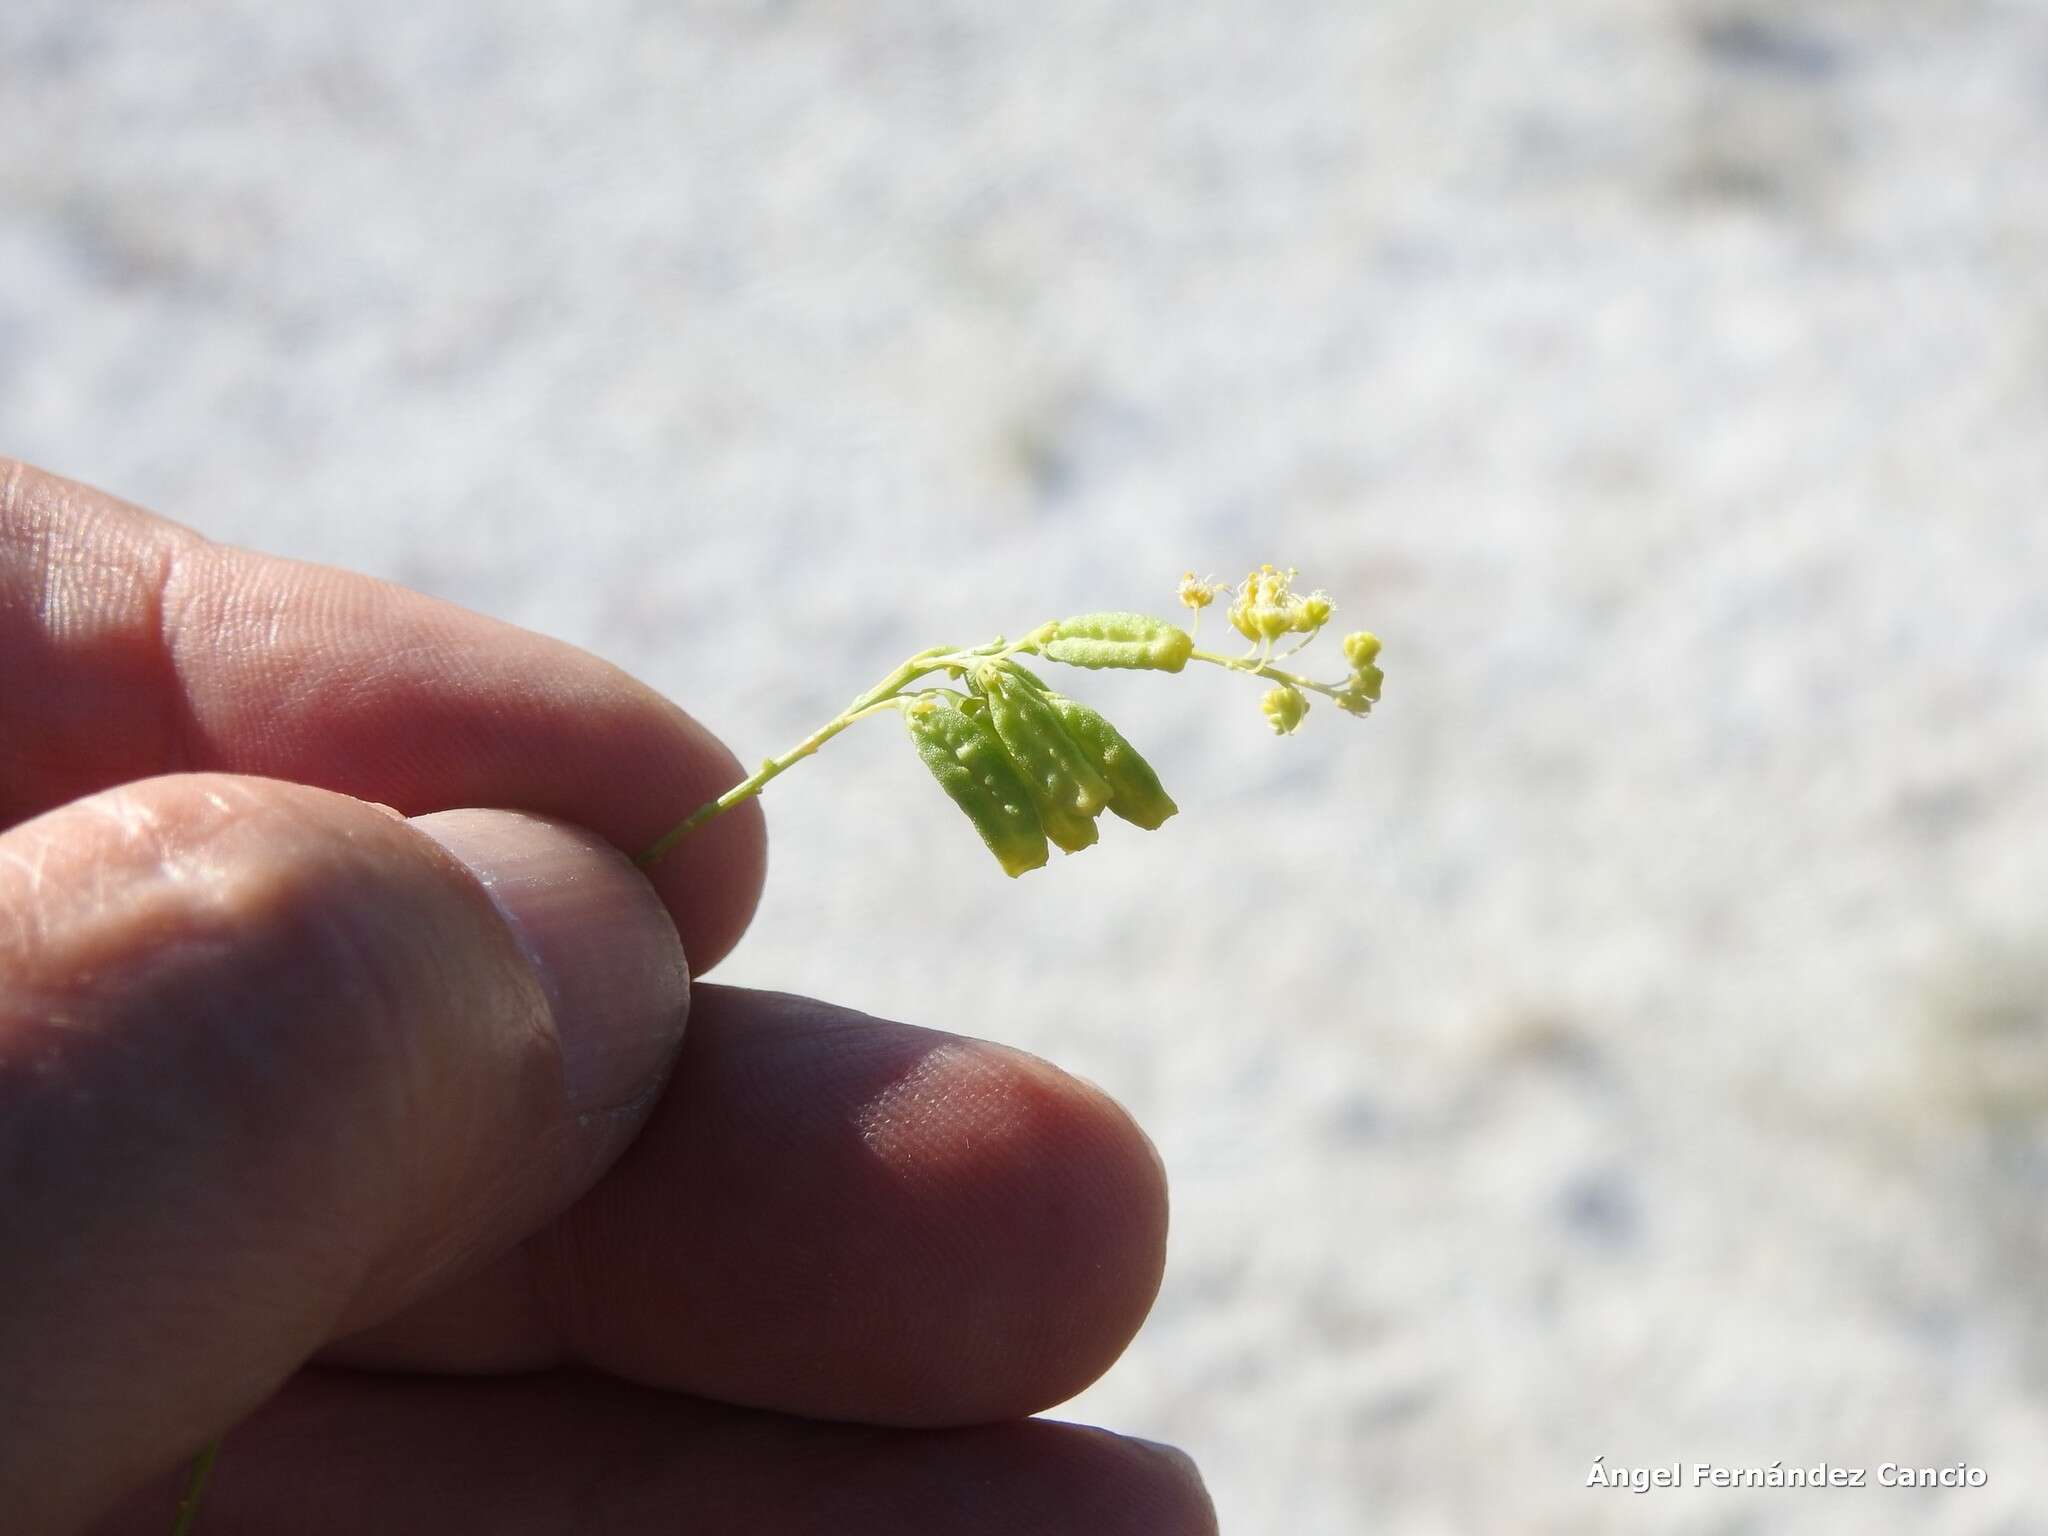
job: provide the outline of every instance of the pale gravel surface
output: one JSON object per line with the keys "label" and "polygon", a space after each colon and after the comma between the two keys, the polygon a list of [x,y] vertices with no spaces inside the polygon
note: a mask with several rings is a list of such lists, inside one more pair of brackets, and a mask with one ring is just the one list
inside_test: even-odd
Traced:
{"label": "pale gravel surface", "polygon": [[[1086,607],[1164,602],[1179,570],[1291,561],[1387,638],[1388,704],[1364,726],[1319,708],[1297,741],[1265,734],[1253,689],[1212,674],[1094,686],[1163,769],[1186,814],[1011,886],[952,820],[887,724],[864,728],[774,790],[772,890],[724,976],[1015,1041],[1105,1083],[1154,1131],[1175,1181],[1172,1269],[1153,1321],[1115,1373],[1064,1412],[1188,1446],[1233,1532],[2048,1532],[2048,117],[2048,9],[2027,4],[995,3],[197,5],[12,0],[0,8],[0,448],[108,486],[225,538],[374,571],[589,646],[671,691],[751,756],[788,743],[909,649]],[[1991,1483],[1968,1493],[1604,1493],[1582,1486],[1596,1453],[1615,1463],[1974,1463]]]}

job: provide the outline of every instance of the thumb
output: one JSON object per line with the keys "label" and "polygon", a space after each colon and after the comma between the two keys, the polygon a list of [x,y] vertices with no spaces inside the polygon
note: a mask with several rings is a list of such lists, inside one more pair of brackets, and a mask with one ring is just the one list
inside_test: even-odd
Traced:
{"label": "thumb", "polygon": [[0,1477],[0,1503],[24,1529],[63,1529],[179,1459],[259,1402],[330,1337],[364,1327],[519,1240],[575,1199],[629,1142],[656,1097],[681,1036],[689,988],[680,941],[653,890],[621,854],[577,828],[511,812],[453,811],[409,822],[366,802],[278,781],[197,774],[148,780],[81,800],[0,835]]}

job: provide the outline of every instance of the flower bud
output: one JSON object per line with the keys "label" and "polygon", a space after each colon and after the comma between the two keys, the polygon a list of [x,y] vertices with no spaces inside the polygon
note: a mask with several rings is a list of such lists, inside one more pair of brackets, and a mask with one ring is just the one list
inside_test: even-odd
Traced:
{"label": "flower bud", "polygon": [[1281,686],[1270,690],[1262,697],[1262,710],[1275,733],[1284,735],[1294,732],[1302,722],[1309,708],[1308,700],[1299,690],[1290,686]]}
{"label": "flower bud", "polygon": [[1381,643],[1377,636],[1368,631],[1358,631],[1345,635],[1343,642],[1345,656],[1354,669],[1363,669],[1373,665],[1381,651]]}

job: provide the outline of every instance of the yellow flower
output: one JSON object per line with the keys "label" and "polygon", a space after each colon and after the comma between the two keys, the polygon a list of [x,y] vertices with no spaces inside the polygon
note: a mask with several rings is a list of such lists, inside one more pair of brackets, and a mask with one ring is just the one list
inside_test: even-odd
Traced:
{"label": "yellow flower", "polygon": [[1236,591],[1236,598],[1226,613],[1234,628],[1248,640],[1255,643],[1274,640],[1294,629],[1295,602],[1289,585],[1296,573],[1293,569],[1282,572],[1269,563],[1248,574]]}
{"label": "yellow flower", "polygon": [[1312,634],[1328,622],[1334,607],[1326,593],[1318,591],[1305,597],[1295,595],[1291,585],[1298,572],[1292,568],[1282,571],[1268,563],[1249,574],[1236,590],[1236,597],[1226,614],[1239,633],[1254,643],[1269,643],[1288,633]]}

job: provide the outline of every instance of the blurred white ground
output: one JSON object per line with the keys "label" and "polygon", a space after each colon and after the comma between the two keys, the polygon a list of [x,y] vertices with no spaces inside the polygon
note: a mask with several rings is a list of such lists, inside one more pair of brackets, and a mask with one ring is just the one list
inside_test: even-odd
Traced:
{"label": "blurred white ground", "polygon": [[[2035,3],[1314,3],[557,3],[504,7],[12,0],[0,8],[0,448],[108,487],[227,539],[373,571],[590,647],[664,687],[751,757],[788,744],[909,650],[1094,606],[1166,606],[1179,572],[1291,563],[1386,639],[1387,704],[1364,725],[1319,707],[1296,740],[1265,732],[1254,687],[1216,674],[1080,682],[1154,757],[1185,814],[1011,885],[946,809],[887,723],[852,734],[771,791],[772,885],[753,933],[720,974],[1020,1043],[1105,1084],[1158,1138],[1176,1191],[1170,1272],[1154,1318],[1116,1371],[1063,1412],[1189,1447],[1233,1533],[2048,1532],[2048,125],[2048,10]],[[1614,1465],[1976,1464],[1982,1490],[1605,1492],[1584,1486],[1595,1455]]]}

